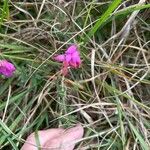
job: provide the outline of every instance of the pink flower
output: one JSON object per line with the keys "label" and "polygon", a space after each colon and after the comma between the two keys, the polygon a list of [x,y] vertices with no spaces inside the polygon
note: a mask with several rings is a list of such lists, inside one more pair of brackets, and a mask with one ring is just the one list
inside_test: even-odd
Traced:
{"label": "pink flower", "polygon": [[14,65],[6,60],[0,60],[0,74],[1,74],[7,77],[11,77],[16,69]]}
{"label": "pink flower", "polygon": [[54,57],[54,61],[55,60],[59,62],[63,62],[63,67],[62,71],[63,75],[66,75],[68,72],[68,67],[75,68],[79,68],[81,64],[81,61],[79,52],[76,45],[74,45],[70,46],[66,51],[65,54],[57,55]]}

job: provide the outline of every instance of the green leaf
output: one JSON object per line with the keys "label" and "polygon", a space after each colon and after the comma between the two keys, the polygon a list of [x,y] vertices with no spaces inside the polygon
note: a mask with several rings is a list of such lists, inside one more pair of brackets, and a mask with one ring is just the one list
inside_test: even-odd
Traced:
{"label": "green leaf", "polygon": [[128,119],[130,127],[133,131],[137,138],[141,144],[143,148],[143,150],[149,150],[149,148],[147,144],[139,133],[130,121]]}
{"label": "green leaf", "polygon": [[88,34],[89,37],[93,36],[98,29],[104,22],[108,20],[108,19],[111,15],[114,10],[118,7],[121,2],[121,0],[114,0],[107,10],[106,11],[100,18],[93,27]]}

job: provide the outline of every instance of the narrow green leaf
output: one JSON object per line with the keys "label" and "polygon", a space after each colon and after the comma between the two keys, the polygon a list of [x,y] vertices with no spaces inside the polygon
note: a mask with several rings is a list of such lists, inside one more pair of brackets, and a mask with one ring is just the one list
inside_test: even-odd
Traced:
{"label": "narrow green leaf", "polygon": [[137,138],[141,144],[143,148],[143,150],[149,150],[149,146],[147,144],[144,140],[139,133],[135,128],[131,122],[129,121],[130,128],[132,129]]}
{"label": "narrow green leaf", "polygon": [[89,37],[93,36],[100,26],[106,21],[107,21],[107,19],[111,16],[112,12],[116,9],[121,2],[121,0],[114,0],[107,10],[106,11],[100,18],[93,27],[88,34]]}

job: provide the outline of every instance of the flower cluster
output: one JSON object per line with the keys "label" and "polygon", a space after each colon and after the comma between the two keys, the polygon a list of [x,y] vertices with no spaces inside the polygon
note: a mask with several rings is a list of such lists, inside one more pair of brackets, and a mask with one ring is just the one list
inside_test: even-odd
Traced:
{"label": "flower cluster", "polygon": [[11,77],[15,71],[16,69],[14,65],[6,60],[0,60],[0,74],[4,75],[6,77]]}
{"label": "flower cluster", "polygon": [[[55,60],[59,62],[62,62],[63,64],[62,73],[64,76],[67,75],[69,67],[70,68],[79,68],[81,64],[80,54],[76,45],[71,45],[65,52],[64,54],[57,55],[54,57],[54,61]],[[0,74],[4,75],[6,77],[11,77],[14,73],[16,69],[14,65],[6,60],[0,60]]]}
{"label": "flower cluster", "polygon": [[64,54],[57,55],[54,57],[54,61],[55,60],[59,62],[63,62],[63,66],[62,71],[63,75],[66,75],[68,73],[68,69],[69,67],[72,68],[79,68],[81,64],[81,61],[79,52],[76,45],[71,45],[65,52]]}

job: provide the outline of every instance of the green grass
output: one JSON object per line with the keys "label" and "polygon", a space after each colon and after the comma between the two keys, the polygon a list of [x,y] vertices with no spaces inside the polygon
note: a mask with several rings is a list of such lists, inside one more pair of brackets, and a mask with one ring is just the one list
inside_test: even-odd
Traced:
{"label": "green grass", "polygon": [[1,4],[2,6],[0,8],[0,15],[1,13],[0,20],[0,28],[2,24],[5,18],[6,19],[7,18],[8,20],[9,16],[9,9],[8,0],[4,0],[3,4]]}
{"label": "green grass", "polygon": [[[84,126],[84,137],[80,141],[80,148],[87,150],[96,150],[100,149],[105,150],[148,150],[150,146],[150,49],[149,33],[150,29],[149,12],[150,4],[147,2],[139,4],[133,0],[124,1],[118,0],[98,2],[96,0],[88,1],[76,1],[60,3],[53,1],[17,2],[4,0],[0,5],[0,59],[8,59],[16,66],[17,70],[12,78],[8,79],[0,75],[0,150],[10,149],[17,150],[21,148],[27,136],[34,131],[51,128],[63,127],[67,128],[79,122]],[[71,69],[68,76],[64,77],[60,75],[61,64],[54,62],[53,57],[56,53],[63,53],[71,43],[76,43],[79,47],[82,59],[82,66],[78,69]],[[129,19],[133,19],[126,27],[125,24]],[[139,11],[134,18],[132,14]]]}

